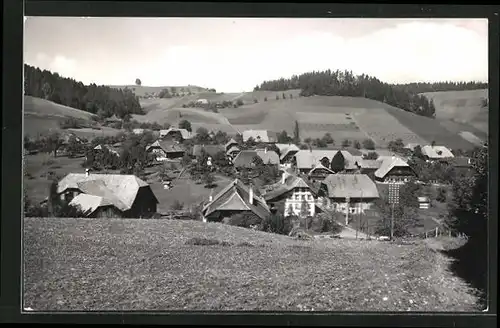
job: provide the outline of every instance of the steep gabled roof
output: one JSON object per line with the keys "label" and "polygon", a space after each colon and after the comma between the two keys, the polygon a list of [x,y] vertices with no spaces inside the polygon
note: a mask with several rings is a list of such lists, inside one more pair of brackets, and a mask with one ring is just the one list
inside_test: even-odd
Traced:
{"label": "steep gabled roof", "polygon": [[252,205],[249,201],[249,188],[244,185],[239,179],[235,179],[217,194],[213,199],[213,200],[204,206],[202,211],[205,216],[207,216],[216,211],[221,210],[232,210],[251,211],[261,218],[263,219],[270,215],[269,209],[264,199],[259,196],[254,192]]}
{"label": "steep gabled roof", "polygon": [[422,154],[430,158],[431,159],[435,159],[452,158],[455,156],[453,154],[447,147],[443,146],[435,146],[427,145],[421,148],[422,152]]}
{"label": "steep gabled roof", "polygon": [[371,159],[359,159],[361,160],[357,160],[357,164],[363,169],[379,169],[381,166],[383,162],[383,160],[378,160],[380,159],[375,160]]}
{"label": "steep gabled roof", "polygon": [[112,201],[109,200],[104,197],[87,194],[79,194],[70,201],[69,205],[73,206],[78,207],[88,216],[95,212],[98,208],[106,206],[115,206]]}
{"label": "steep gabled roof", "polygon": [[317,193],[317,189],[303,177],[295,175],[288,175],[285,179],[285,183],[281,183],[281,181],[271,186],[271,190],[265,193],[263,196],[266,201],[269,201],[286,193],[296,188],[308,188],[315,196]]}
{"label": "steep gabled roof", "polygon": [[225,149],[228,149],[228,147],[236,145],[238,145],[238,143],[232,138],[225,144],[224,148],[225,146]]}
{"label": "steep gabled roof", "polygon": [[272,133],[266,130],[247,130],[242,132],[243,141],[245,142],[251,137],[256,141],[265,142],[263,143],[276,142],[275,138],[276,139],[275,133]]}
{"label": "steep gabled roof", "polygon": [[308,175],[311,175],[315,170],[319,170],[320,169],[328,171],[330,174],[334,174],[334,172],[330,169],[326,167],[320,163],[318,164],[316,164],[308,173]]}
{"label": "steep gabled roof", "polygon": [[168,153],[173,152],[182,152],[186,150],[180,145],[170,141],[158,140],[156,140],[156,141],[146,147],[146,151],[148,151],[153,148],[158,148]]}
{"label": "steep gabled roof", "polygon": [[283,160],[286,156],[295,154],[301,149],[294,144],[291,144],[286,147],[287,148],[281,149],[280,150],[280,160]]}
{"label": "steep gabled roof", "polygon": [[[149,184],[140,179],[134,175],[108,174],[90,174],[87,176],[83,173],[70,173],[61,180],[58,184],[57,192],[61,193],[68,189],[80,189],[82,187],[90,193],[97,193],[97,196],[106,196],[108,192],[114,196],[109,198],[112,202],[115,196],[123,204],[122,209],[127,210],[131,208],[136,198],[137,194],[141,188],[145,187],[149,188]],[[92,184],[84,184],[84,182],[94,181],[101,180]],[[157,203],[159,202],[153,194]],[[122,206],[119,204],[115,204],[119,206]],[[106,190],[103,189],[105,186]]]}
{"label": "steep gabled roof", "polygon": [[186,129],[178,128],[170,128],[166,130],[160,130],[160,136],[163,137],[167,136],[171,133],[176,133],[176,132],[180,133],[183,139],[191,139],[193,136],[193,134],[187,130]]}
{"label": "steep gabled roof", "polygon": [[377,178],[384,178],[393,168],[398,167],[409,167],[409,166],[405,161],[398,157],[394,156],[394,157],[385,158],[379,168],[374,173]]}
{"label": "steep gabled roof", "polygon": [[236,167],[241,167],[250,168],[253,161],[255,157],[258,157],[257,152],[254,150],[242,150],[244,151],[240,151],[233,161],[233,165]]}
{"label": "steep gabled roof", "polygon": [[234,152],[238,152],[241,150],[238,147],[234,146],[233,146],[227,150],[226,154],[228,155]]}
{"label": "steep gabled roof", "polygon": [[279,165],[280,163],[279,157],[277,153],[275,151],[271,150],[256,150],[257,155],[261,158],[264,164],[266,164]]}
{"label": "steep gabled roof", "polygon": [[356,169],[355,160],[353,156],[347,151],[343,150],[299,150],[295,155],[298,169],[310,169],[314,168],[317,164],[321,163],[321,161],[325,156],[331,162],[334,156],[340,151],[344,157],[346,164],[345,169]]}
{"label": "steep gabled roof", "polygon": [[374,182],[365,174],[331,174],[322,181],[322,185],[326,186],[328,193],[328,197],[333,198],[344,198],[348,197],[355,198],[378,198],[379,196],[378,190]]}

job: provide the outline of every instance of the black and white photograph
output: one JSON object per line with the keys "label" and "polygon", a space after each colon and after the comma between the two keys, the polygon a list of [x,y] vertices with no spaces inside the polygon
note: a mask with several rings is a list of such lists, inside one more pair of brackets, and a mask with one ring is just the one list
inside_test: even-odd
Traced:
{"label": "black and white photograph", "polygon": [[24,16],[24,36],[22,277],[22,313],[76,311],[154,311],[395,312],[481,312],[488,308],[488,51],[488,19],[444,18],[75,17]]}

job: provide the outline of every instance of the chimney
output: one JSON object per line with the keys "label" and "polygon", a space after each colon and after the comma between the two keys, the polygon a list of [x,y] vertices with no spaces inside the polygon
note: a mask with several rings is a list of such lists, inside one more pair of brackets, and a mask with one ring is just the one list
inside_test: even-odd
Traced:
{"label": "chimney", "polygon": [[253,190],[253,186],[254,185],[250,184],[249,191],[249,203],[253,205],[254,194]]}
{"label": "chimney", "polygon": [[85,171],[85,176],[88,177],[89,175],[89,171],[91,171],[87,168]]}

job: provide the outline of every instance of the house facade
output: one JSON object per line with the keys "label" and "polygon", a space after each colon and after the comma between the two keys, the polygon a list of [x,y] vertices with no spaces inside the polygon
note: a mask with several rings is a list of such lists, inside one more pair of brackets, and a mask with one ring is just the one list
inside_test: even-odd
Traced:
{"label": "house facade", "polygon": [[421,148],[422,154],[427,161],[442,161],[447,162],[454,157],[453,152],[452,154],[451,150],[444,146],[428,145],[425,146]]}
{"label": "house facade", "polygon": [[328,175],[333,174],[334,174],[334,172],[320,163],[321,164],[318,164],[308,172],[308,174],[309,178],[313,181],[321,181],[325,179]]}
{"label": "house facade", "polygon": [[317,213],[316,202],[317,193],[314,187],[303,177],[284,173],[280,182],[272,186],[271,190],[266,192],[263,196],[266,201],[271,207],[271,209],[275,209],[286,217],[292,215],[299,216],[305,212],[309,216],[313,216]]}
{"label": "house facade", "polygon": [[161,141],[157,140],[152,144],[146,147],[146,151],[155,155],[155,160],[158,162],[169,160],[173,160],[181,158],[184,156],[185,152],[184,148],[179,145],[178,144],[166,141]]}
{"label": "house facade", "polygon": [[379,183],[405,183],[410,181],[416,178],[416,174],[414,171],[405,161],[398,157],[392,156],[393,157],[382,158],[380,167],[374,172],[375,180]]}
{"label": "house facade", "polygon": [[161,139],[168,140],[173,140],[181,142],[181,141],[190,139],[193,137],[192,133],[185,129],[177,128],[170,128],[166,130],[160,130],[160,131],[159,135]]}
{"label": "house facade", "polygon": [[230,218],[241,213],[252,217],[258,222],[267,218],[271,215],[270,209],[264,199],[257,195],[252,186],[245,186],[239,179],[235,179],[216,195],[210,199],[208,203],[202,208],[203,222],[223,222],[225,218]]}
{"label": "house facade", "polygon": [[343,213],[356,214],[363,213],[373,207],[373,203],[379,198],[378,190],[375,184],[367,175],[361,174],[331,174],[322,181],[318,192],[319,202],[326,208],[330,210]]}

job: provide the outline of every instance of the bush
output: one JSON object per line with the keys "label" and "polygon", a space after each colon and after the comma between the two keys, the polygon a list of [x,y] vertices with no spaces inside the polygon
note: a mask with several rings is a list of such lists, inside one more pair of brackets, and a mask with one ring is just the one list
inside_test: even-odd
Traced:
{"label": "bush", "polygon": [[264,97],[264,102],[267,102],[267,97]]}
{"label": "bush", "polygon": [[374,144],[373,140],[369,139],[365,139],[363,142],[363,148],[370,150],[374,150],[375,148],[375,142]]}
{"label": "bush", "polygon": [[438,187],[438,192],[436,197],[436,201],[442,203],[446,202],[447,199],[446,194],[447,194],[446,189],[445,189],[441,187],[439,189]]}
{"label": "bush", "polygon": [[178,211],[183,209],[184,207],[184,203],[180,202],[179,200],[175,200],[173,204],[171,205],[171,209],[175,211]]}
{"label": "bush", "polygon": [[254,103],[258,103],[258,100],[256,99],[254,99]]}
{"label": "bush", "polygon": [[240,99],[238,99],[236,103],[238,106],[243,106],[244,104],[244,102]]}
{"label": "bush", "polygon": [[262,219],[254,214],[252,213],[240,213],[230,217],[224,218],[222,222],[225,224],[247,228],[249,228],[252,226],[258,225],[261,223]]}
{"label": "bush", "polygon": [[274,214],[262,221],[260,226],[260,230],[272,233],[287,235],[289,234],[293,227],[292,220],[292,216],[285,217],[281,214]]}

